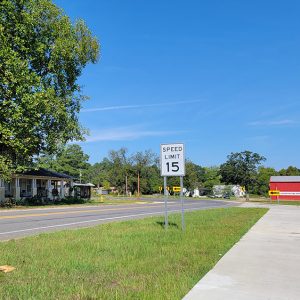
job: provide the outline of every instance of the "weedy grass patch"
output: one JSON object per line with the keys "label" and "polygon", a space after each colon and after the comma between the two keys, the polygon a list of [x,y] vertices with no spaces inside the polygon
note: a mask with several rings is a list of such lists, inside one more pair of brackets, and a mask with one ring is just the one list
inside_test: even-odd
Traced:
{"label": "weedy grass patch", "polygon": [[16,268],[13,272],[5,274],[0,272],[0,299],[157,299],[181,299],[193,286],[198,280],[206,274],[227,251],[266,213],[267,209],[257,208],[235,208],[228,208],[186,212],[186,231],[181,231],[181,214],[173,214],[169,216],[170,225],[168,230],[164,230],[164,218],[160,216],[137,220],[99,225],[95,227],[75,230],[68,230],[52,233],[43,234],[31,237],[0,243],[0,265],[9,265]]}

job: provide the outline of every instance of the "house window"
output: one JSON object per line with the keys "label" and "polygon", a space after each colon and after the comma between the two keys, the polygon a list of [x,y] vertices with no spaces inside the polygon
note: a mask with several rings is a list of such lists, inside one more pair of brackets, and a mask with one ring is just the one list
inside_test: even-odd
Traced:
{"label": "house window", "polygon": [[20,179],[20,196],[23,197],[31,197],[32,195],[32,186],[31,179]]}
{"label": "house window", "polygon": [[13,196],[12,193],[13,195],[12,191],[11,182],[6,182],[4,183],[5,189],[5,197],[11,197]]}

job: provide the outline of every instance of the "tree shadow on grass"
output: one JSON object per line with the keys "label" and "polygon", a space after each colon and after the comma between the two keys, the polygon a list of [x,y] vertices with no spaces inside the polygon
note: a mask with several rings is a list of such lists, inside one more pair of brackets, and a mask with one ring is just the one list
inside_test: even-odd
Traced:
{"label": "tree shadow on grass", "polygon": [[[170,222],[168,222],[168,226],[173,227],[179,228],[179,227],[176,223]],[[163,221],[157,221],[156,224],[157,224],[164,228],[165,226],[165,222]]]}

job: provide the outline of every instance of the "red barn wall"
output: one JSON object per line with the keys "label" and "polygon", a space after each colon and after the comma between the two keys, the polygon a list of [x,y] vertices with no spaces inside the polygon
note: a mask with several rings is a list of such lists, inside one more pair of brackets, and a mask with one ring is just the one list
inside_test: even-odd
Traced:
{"label": "red barn wall", "polygon": [[277,197],[278,196],[271,196],[272,201],[273,200],[277,200],[279,197],[279,200],[290,200],[288,201],[300,200],[300,187],[300,182],[270,182],[270,190],[278,190],[281,192],[298,192],[299,194],[299,195],[281,195]]}

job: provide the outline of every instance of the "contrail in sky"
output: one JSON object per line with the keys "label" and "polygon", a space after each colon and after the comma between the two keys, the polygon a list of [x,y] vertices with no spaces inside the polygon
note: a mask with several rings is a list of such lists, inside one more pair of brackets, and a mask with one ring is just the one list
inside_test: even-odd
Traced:
{"label": "contrail in sky", "polygon": [[81,112],[91,112],[102,111],[117,110],[130,109],[145,108],[156,107],[172,105],[183,104],[189,104],[202,102],[205,100],[190,100],[188,101],[180,101],[168,102],[156,103],[148,104],[136,105],[132,105],[112,106],[102,107],[96,108],[82,109]]}
{"label": "contrail in sky", "polygon": [[293,120],[289,119],[281,119],[283,120],[278,120],[256,121],[248,123],[248,125],[253,126],[278,126],[283,125],[281,126],[288,125],[295,125],[299,124],[299,123]]}
{"label": "contrail in sky", "polygon": [[185,131],[161,131],[157,130],[157,131],[142,130],[131,128],[111,128],[113,129],[109,129],[101,130],[97,132],[92,132],[92,135],[87,137],[85,142],[111,141],[123,141],[134,140],[145,137],[152,137],[163,136],[179,134],[183,133]]}

